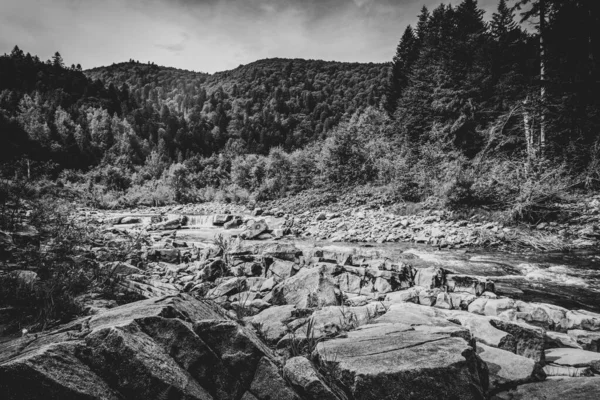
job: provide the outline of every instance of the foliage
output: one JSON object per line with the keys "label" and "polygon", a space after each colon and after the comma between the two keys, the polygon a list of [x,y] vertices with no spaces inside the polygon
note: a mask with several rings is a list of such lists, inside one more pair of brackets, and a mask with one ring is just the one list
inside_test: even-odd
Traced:
{"label": "foliage", "polygon": [[[30,282],[20,271],[3,275],[0,287],[0,303],[5,306],[13,307],[19,313],[13,322],[25,325],[31,330],[44,330],[50,326],[70,320],[81,313],[81,306],[75,297],[93,288],[102,291],[107,288],[106,270],[101,269],[99,264],[83,250],[94,234],[93,229],[78,222],[74,217],[70,203],[50,195],[40,195],[41,191],[33,187],[34,183],[28,181],[17,185],[28,189],[10,190],[7,205],[3,212],[14,207],[21,216],[24,210],[28,211],[27,224],[36,230],[27,239],[17,243],[11,254],[12,261],[22,270],[35,271],[39,279]],[[20,231],[26,222],[21,218],[12,225],[3,225],[5,229]]]}

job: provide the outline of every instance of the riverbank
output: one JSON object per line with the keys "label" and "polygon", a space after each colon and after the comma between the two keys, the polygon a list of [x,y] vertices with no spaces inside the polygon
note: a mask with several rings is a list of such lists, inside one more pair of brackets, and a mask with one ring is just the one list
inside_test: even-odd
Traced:
{"label": "riverbank", "polygon": [[209,203],[156,207],[144,207],[121,210],[123,215],[130,213],[137,214],[144,213],[160,215],[176,214],[185,215],[204,215],[225,214],[258,217],[274,217],[285,219],[285,235],[296,238],[335,242],[378,243],[412,243],[425,244],[438,248],[459,249],[463,248],[488,247],[516,250],[563,251],[598,248],[600,241],[600,196],[583,196],[566,206],[564,212],[550,220],[534,224],[508,224],[498,220],[498,215],[484,210],[471,210],[467,212],[452,211],[429,208],[422,204],[401,204],[391,203],[382,195],[369,196],[363,192],[361,196],[354,197],[350,194],[340,197],[304,192],[299,195],[280,200],[247,206],[235,204]]}
{"label": "riverbank", "polygon": [[[372,244],[317,242],[308,239],[272,238],[244,241],[226,236],[248,229],[224,227],[240,209],[218,209],[222,214],[193,217],[199,209],[181,208],[156,215],[151,212],[111,214],[88,210],[79,213],[100,235],[82,251],[110,273],[118,291],[147,299],[121,306],[97,293],[88,293],[80,298],[88,315],[48,333],[24,336],[0,345],[0,392],[8,399],[23,397],[23,386],[33,391],[41,385],[52,386],[58,397],[80,392],[95,398],[115,398],[133,392],[152,397],[167,391],[175,398],[224,399],[232,398],[359,399],[374,393],[381,399],[413,398],[510,398],[516,393],[548,392],[558,379],[563,379],[565,387],[582,386],[590,398],[599,394],[595,383],[600,373],[600,313],[582,309],[587,301],[598,304],[599,293],[574,281],[558,281],[546,273],[560,275],[560,271],[514,254],[439,249],[424,245],[403,243]],[[136,248],[129,261],[112,262],[116,244],[135,237]],[[113,384],[113,370],[128,378],[133,370],[150,385],[138,386],[139,379]],[[597,296],[595,300],[565,302],[577,291]],[[265,216],[275,226],[290,220],[283,215]],[[212,373],[203,373],[208,362],[201,354],[211,354]],[[31,370],[31,374],[15,374],[22,370]]]}

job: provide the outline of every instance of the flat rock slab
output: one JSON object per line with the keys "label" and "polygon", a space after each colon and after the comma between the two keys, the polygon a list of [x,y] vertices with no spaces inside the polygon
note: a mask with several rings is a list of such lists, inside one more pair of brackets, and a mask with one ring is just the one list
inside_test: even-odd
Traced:
{"label": "flat rock slab", "polygon": [[510,391],[499,393],[492,400],[532,400],[536,399],[551,400],[596,400],[600,398],[600,377],[577,377],[573,378],[554,379],[541,382],[526,384],[520,386]]}
{"label": "flat rock slab", "polygon": [[507,385],[513,385],[544,380],[546,376],[541,366],[533,360],[510,352],[481,344],[477,344],[477,353],[483,361],[487,363],[490,379],[490,384],[493,390],[501,388]]}
{"label": "flat rock slab", "polygon": [[414,303],[398,303],[391,305],[386,313],[380,317],[376,319],[376,323],[401,323],[414,326],[417,325],[434,325],[439,327],[448,326],[455,326],[455,324],[442,317],[444,311],[439,311],[431,307],[413,304]]}
{"label": "flat rock slab", "polygon": [[481,399],[487,388],[487,371],[484,364],[475,353],[466,340],[445,334],[416,331],[404,324],[377,324],[372,327],[368,325],[358,330],[349,333],[347,338],[333,340],[319,343],[315,352],[318,362],[332,379],[342,383],[353,399],[360,400],[440,399],[444,398],[469,399]]}
{"label": "flat rock slab", "polygon": [[570,348],[556,348],[552,349],[545,350],[546,362],[551,363],[561,365],[575,367],[584,367],[591,366],[596,363],[600,363],[600,353],[588,351],[580,349]]}

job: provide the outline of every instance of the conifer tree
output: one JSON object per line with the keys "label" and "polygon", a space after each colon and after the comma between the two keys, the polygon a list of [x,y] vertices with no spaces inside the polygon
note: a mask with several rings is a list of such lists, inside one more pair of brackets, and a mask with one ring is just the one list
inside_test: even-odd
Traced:
{"label": "conifer tree", "polygon": [[417,38],[410,24],[406,29],[400,41],[395,55],[393,59],[388,80],[386,103],[385,107],[389,113],[393,113],[396,108],[398,99],[401,95],[402,90],[408,85],[408,76],[415,61],[418,56],[418,45]]}

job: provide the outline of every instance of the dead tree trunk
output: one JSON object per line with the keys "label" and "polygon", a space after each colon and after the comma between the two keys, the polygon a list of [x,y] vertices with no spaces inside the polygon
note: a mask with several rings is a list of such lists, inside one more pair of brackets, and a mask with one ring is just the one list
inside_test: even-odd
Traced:
{"label": "dead tree trunk", "polygon": [[525,135],[528,163],[532,163],[535,158],[536,153],[534,139],[531,124],[531,118],[530,113],[528,108],[529,98],[527,97],[523,102],[523,123]]}
{"label": "dead tree trunk", "polygon": [[545,19],[546,9],[545,0],[540,0],[540,17],[539,25],[540,33],[540,102],[541,110],[540,121],[539,152],[542,157],[545,155],[546,139],[546,126],[545,111],[546,89],[545,83],[546,71],[546,49],[544,41],[545,27],[546,23]]}

